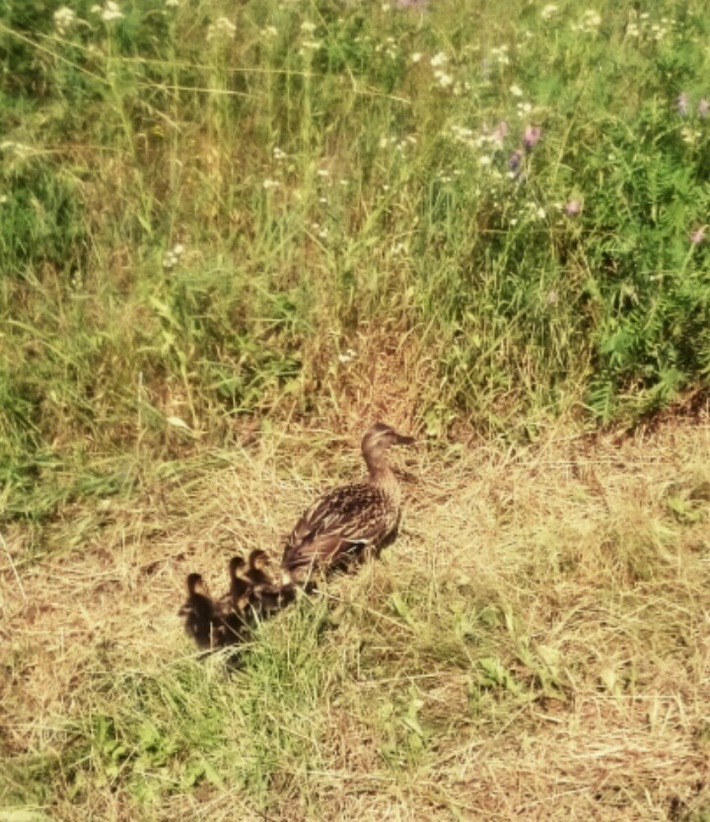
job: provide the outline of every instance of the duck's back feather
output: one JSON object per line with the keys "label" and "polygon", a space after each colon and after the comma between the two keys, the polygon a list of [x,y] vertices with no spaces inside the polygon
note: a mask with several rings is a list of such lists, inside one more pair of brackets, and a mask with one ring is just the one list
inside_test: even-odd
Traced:
{"label": "duck's back feather", "polygon": [[312,507],[303,514],[289,537],[284,551],[283,566],[290,572],[311,566],[332,565],[347,554],[356,553],[370,546],[376,549],[388,540],[397,529],[399,517],[399,496],[393,489],[370,483],[343,486],[335,489],[316,501]]}

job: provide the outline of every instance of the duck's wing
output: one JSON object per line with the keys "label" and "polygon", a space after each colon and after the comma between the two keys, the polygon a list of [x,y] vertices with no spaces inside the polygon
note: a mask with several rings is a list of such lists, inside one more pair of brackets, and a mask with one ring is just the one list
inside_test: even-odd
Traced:
{"label": "duck's wing", "polygon": [[298,521],[285,546],[282,564],[287,571],[333,563],[345,553],[357,552],[370,545],[377,546],[396,528],[398,516],[397,508],[381,488],[368,484],[358,484],[337,488],[318,500]]}

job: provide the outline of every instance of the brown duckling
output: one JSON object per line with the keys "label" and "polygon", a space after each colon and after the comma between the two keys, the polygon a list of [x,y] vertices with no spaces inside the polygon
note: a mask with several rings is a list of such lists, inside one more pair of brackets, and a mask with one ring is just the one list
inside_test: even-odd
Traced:
{"label": "brown duckling", "polygon": [[249,600],[249,595],[253,584],[246,571],[247,563],[242,556],[237,555],[231,559],[229,565],[230,591],[229,595],[232,607],[239,612],[243,612]]}
{"label": "brown duckling", "polygon": [[185,618],[185,631],[195,641],[200,649],[210,649],[213,645],[213,627],[215,616],[215,607],[212,599],[207,592],[202,576],[198,573],[192,573],[187,576],[186,581],[188,596],[186,601],[177,614]]}
{"label": "brown duckling", "polygon": [[401,495],[399,484],[387,460],[387,452],[393,445],[410,445],[415,442],[414,438],[400,434],[384,423],[376,423],[364,435],[361,445],[362,454],[369,472],[368,481],[336,488],[319,499],[302,515],[288,539],[284,550],[282,562],[285,582],[305,583],[316,570],[325,570],[347,564],[348,559],[370,550],[377,550],[390,542],[396,535],[400,519]]}
{"label": "brown duckling", "polygon": [[255,549],[250,552],[248,563],[248,568],[246,575],[255,589],[266,586],[273,586],[274,582],[266,570],[270,562],[269,555],[263,550],[259,549]]}

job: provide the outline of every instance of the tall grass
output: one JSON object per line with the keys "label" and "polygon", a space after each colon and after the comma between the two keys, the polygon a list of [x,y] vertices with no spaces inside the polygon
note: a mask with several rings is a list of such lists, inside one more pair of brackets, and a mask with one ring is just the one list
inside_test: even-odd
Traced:
{"label": "tall grass", "polygon": [[[96,818],[188,818],[206,795],[220,817],[270,813],[275,818],[384,818],[388,805],[455,817],[608,813],[648,815],[708,813],[697,765],[707,753],[703,644],[705,484],[691,477],[633,507],[623,471],[613,490],[601,491],[612,456],[580,487],[566,477],[567,505],[555,505],[555,473],[547,477],[548,497],[535,495],[537,459],[515,488],[492,455],[484,489],[464,452],[433,444],[443,464],[417,499],[419,522],[405,538],[412,563],[357,580],[362,598],[297,610],[263,629],[237,673],[179,657],[173,599],[198,554],[216,569],[235,540],[277,542],[304,500],[283,490],[339,472],[321,430],[360,431],[363,418],[399,419],[433,438],[476,431],[517,447],[571,416],[584,426],[635,422],[685,398],[705,397],[710,367],[708,13],[703,2],[659,0],[648,13],[630,4],[419,2],[228,0],[118,2],[24,0],[0,4],[0,505],[2,576],[20,592],[21,633],[4,664],[9,708],[23,717],[3,744],[11,761],[1,802],[70,812],[75,801]],[[51,672],[55,662],[67,676],[49,719],[41,711],[54,685],[35,695],[31,671]],[[623,749],[620,728],[631,729],[628,751],[644,765],[626,781],[601,754]],[[22,599],[30,582],[41,604],[61,595],[60,630],[40,632],[42,608]],[[575,761],[587,764],[598,788],[589,796],[573,779]],[[535,762],[534,738],[562,781],[552,786]],[[316,440],[313,453],[284,433],[306,422]],[[436,485],[462,470],[452,503]],[[271,467],[256,488],[244,489],[269,458]],[[579,455],[558,460],[576,478]],[[683,467],[669,458],[661,484]],[[512,759],[523,775],[516,783],[505,767]],[[675,603],[670,627],[662,616],[668,599]],[[136,664],[125,657],[145,635]],[[86,582],[88,603],[72,596]]]}
{"label": "tall grass", "polygon": [[[708,367],[706,245],[702,238],[708,210],[706,15],[701,4],[660,7],[652,15],[610,4],[597,14],[560,3],[554,12],[512,4],[483,17],[475,5],[401,8],[373,3],[250,3],[236,11],[216,3],[166,5],[159,1],[121,6],[120,17],[76,2],[73,18],[51,16],[56,4],[15,4],[4,11],[2,301],[9,323],[3,338],[3,414],[13,455],[89,434],[99,448],[118,441],[164,442],[167,416],[222,436],[227,419],[279,408],[293,414],[318,412],[317,394],[338,395],[348,375],[390,346],[408,345],[433,364],[430,379],[419,387],[419,412],[438,430],[460,415],[494,431],[576,406],[607,422],[662,407],[688,388],[704,387]],[[351,348],[361,357],[346,368],[337,359]],[[362,350],[362,337],[377,339],[375,351]]]}

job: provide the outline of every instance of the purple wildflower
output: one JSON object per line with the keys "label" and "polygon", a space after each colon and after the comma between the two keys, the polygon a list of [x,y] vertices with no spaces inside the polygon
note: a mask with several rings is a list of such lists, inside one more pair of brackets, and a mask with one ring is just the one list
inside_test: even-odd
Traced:
{"label": "purple wildflower", "polygon": [[522,163],[523,155],[522,151],[520,149],[516,149],[511,155],[508,162],[508,166],[510,171],[515,174],[519,171]]}
{"label": "purple wildflower", "polygon": [[704,241],[706,234],[707,226],[703,225],[693,231],[690,236],[690,240],[693,245],[698,245]]}
{"label": "purple wildflower", "polygon": [[564,206],[565,213],[569,216],[576,216],[580,214],[582,210],[582,204],[577,200],[571,200]]}
{"label": "purple wildflower", "polygon": [[528,125],[525,130],[522,141],[524,146],[527,151],[531,151],[541,138],[542,134],[542,129],[537,126]]}
{"label": "purple wildflower", "polygon": [[703,98],[698,102],[698,115],[703,119],[707,119],[710,109],[710,104],[707,99]]}
{"label": "purple wildflower", "polygon": [[683,91],[678,97],[676,102],[676,106],[678,113],[682,116],[686,116],[688,113],[688,105],[689,103],[687,94]]}

